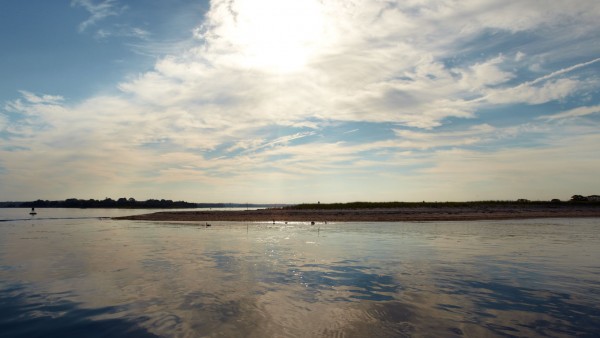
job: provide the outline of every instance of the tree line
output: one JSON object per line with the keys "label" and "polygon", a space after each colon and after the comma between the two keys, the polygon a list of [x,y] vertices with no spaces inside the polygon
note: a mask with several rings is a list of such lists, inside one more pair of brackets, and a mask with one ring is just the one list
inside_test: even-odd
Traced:
{"label": "tree line", "polygon": [[260,204],[238,203],[194,203],[182,201],[177,201],[161,199],[149,199],[145,201],[138,201],[133,198],[127,198],[123,197],[115,200],[107,197],[103,200],[70,198],[65,200],[58,200],[52,201],[39,199],[34,201],[22,202],[0,202],[0,208],[120,208],[143,209],[173,209],[196,208],[276,208],[288,206],[284,204]]}
{"label": "tree line", "polygon": [[161,199],[149,199],[145,201],[138,201],[133,198],[127,198],[123,197],[116,200],[110,198],[106,198],[103,200],[70,198],[65,200],[56,201],[44,200],[39,199],[34,201],[24,202],[0,202],[0,207],[43,208],[162,208],[166,209],[173,208],[194,208],[198,207],[198,203],[193,203],[182,201],[177,201]]}

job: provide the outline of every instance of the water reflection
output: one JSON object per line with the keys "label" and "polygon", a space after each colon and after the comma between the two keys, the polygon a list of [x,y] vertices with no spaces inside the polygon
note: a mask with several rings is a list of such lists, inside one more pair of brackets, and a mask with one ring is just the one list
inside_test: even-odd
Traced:
{"label": "water reflection", "polygon": [[69,297],[69,293],[49,294],[41,294],[29,293],[30,289],[22,285],[2,285],[0,296],[0,332],[3,337],[158,337],[141,326],[144,318],[140,317],[135,320],[128,320],[119,318],[126,313],[126,309],[119,307],[108,307],[88,309],[79,307],[81,305],[64,299]]}
{"label": "water reflection", "polygon": [[5,222],[0,227],[0,331],[3,337],[60,336],[146,336],[277,337],[486,336],[592,336],[600,330],[600,263],[600,237],[598,220],[544,220],[456,223],[322,224],[319,229],[308,224],[214,223],[210,228],[191,223],[155,223],[94,220],[47,221],[28,224]]}

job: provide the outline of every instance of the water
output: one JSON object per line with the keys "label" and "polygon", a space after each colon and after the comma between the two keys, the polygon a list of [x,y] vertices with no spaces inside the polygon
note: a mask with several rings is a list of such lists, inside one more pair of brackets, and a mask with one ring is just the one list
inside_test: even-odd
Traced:
{"label": "water", "polygon": [[[203,337],[478,337],[547,336],[551,337],[596,336],[600,330],[600,219],[559,219],[473,222],[389,223],[288,224],[213,222],[211,228],[192,223],[162,223],[123,221],[93,218],[34,220],[0,222],[0,336],[5,337]],[[54,211],[67,217],[86,211]]]}
{"label": "water", "polygon": [[209,208],[211,209],[203,208],[169,209],[112,209],[92,208],[88,209],[68,208],[35,208],[36,215],[30,215],[31,208],[0,208],[0,222],[9,221],[21,221],[34,220],[36,221],[56,219],[80,219],[103,218],[126,216],[165,211],[181,211],[234,210],[254,210],[257,208]]}

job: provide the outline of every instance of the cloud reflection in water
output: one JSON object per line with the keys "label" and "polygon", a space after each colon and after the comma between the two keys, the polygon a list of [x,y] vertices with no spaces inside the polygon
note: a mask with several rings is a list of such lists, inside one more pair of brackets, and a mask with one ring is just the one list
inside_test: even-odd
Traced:
{"label": "cloud reflection in water", "polygon": [[[13,336],[58,335],[95,330],[99,336],[162,336],[181,337],[199,335],[218,337],[243,335],[249,337],[282,336],[310,337],[351,336],[526,336],[547,335],[554,336],[589,335],[600,330],[600,295],[594,291],[600,283],[598,258],[600,239],[595,220],[575,220],[567,227],[545,221],[396,224],[362,224],[356,223],[323,225],[319,231],[307,224],[269,226],[262,224],[214,223],[210,229],[189,223],[176,224],[85,220],[76,222],[46,221],[33,224],[5,224],[0,229],[0,296],[3,316],[0,331]],[[564,240],[574,231],[578,233],[577,240]]]}

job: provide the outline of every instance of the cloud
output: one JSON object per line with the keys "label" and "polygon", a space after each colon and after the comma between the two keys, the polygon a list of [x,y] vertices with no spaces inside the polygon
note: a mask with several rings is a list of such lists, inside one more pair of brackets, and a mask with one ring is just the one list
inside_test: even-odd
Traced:
{"label": "cloud", "polygon": [[93,26],[104,19],[111,16],[117,16],[121,14],[126,8],[126,6],[119,6],[117,0],[106,0],[96,3],[92,0],[72,0],[71,5],[77,7],[82,7],[89,12],[90,16],[87,20],[83,21],[79,26],[79,31],[82,32],[86,31],[89,27]]}
{"label": "cloud", "polygon": [[466,130],[447,132],[419,132],[408,130],[394,130],[395,135],[401,140],[399,144],[406,148],[419,149],[426,149],[442,147],[453,147],[477,144],[480,144],[494,137],[497,129],[488,124],[483,124],[470,127]]}
{"label": "cloud", "polygon": [[96,39],[106,39],[112,37],[124,37],[135,38],[141,40],[149,40],[151,33],[147,30],[137,27],[126,26],[120,25],[116,25],[110,29],[108,28],[98,29],[95,34]]}
{"label": "cloud", "polygon": [[567,119],[585,116],[600,113],[600,105],[595,106],[591,106],[579,107],[575,108],[559,113],[550,115],[540,116],[539,119],[550,120],[554,120]]}
{"label": "cloud", "polygon": [[553,72],[544,76],[538,78],[532,81],[525,84],[526,85],[533,85],[538,83],[573,71],[581,68],[589,66],[596,63],[600,61],[600,57],[592,60],[567,67]]}
{"label": "cloud", "polygon": [[[58,96],[21,91],[21,97],[6,103],[0,124],[7,147],[27,145],[27,149],[1,153],[6,177],[15,178],[3,189],[8,196],[25,196],[20,187],[39,181],[48,194],[79,195],[78,191],[94,191],[96,199],[135,191],[146,192],[160,188],[179,189],[181,198],[198,200],[197,191],[210,191],[213,197],[231,201],[241,189],[251,199],[253,190],[269,192],[273,199],[288,196],[293,188],[304,189],[311,182],[320,182],[329,187],[357,181],[356,195],[378,185],[390,196],[402,186],[397,182],[386,188],[389,176],[407,185],[439,183],[449,197],[453,189],[469,188],[464,194],[495,188],[492,164],[511,161],[497,178],[507,179],[510,172],[535,175],[533,170],[517,169],[531,156],[536,169],[548,164],[535,149],[518,149],[535,138],[543,156],[555,155],[546,147],[558,130],[549,121],[597,113],[596,104],[555,114],[555,104],[577,96],[585,89],[597,90],[598,73],[591,71],[598,63],[585,42],[595,38],[599,25],[596,21],[599,6],[587,2],[547,1],[369,1],[215,0],[190,40],[155,45],[168,56],[159,58],[151,70],[126,76],[116,87],[116,93],[91,96],[75,103]],[[91,17],[79,26],[85,32],[100,21],[125,11],[116,1],[95,2],[80,0],[71,3],[87,10]],[[541,104],[551,106],[539,120],[533,112],[527,122],[511,122],[484,110],[503,108],[503,114]],[[557,134],[573,143],[562,154],[591,139],[576,138],[578,127]],[[123,24],[123,32],[142,39],[150,33]],[[120,32],[113,27],[97,30],[104,37]],[[579,168],[593,168],[595,163],[576,158]],[[51,177],[53,184],[44,185],[40,176]],[[472,174],[473,180],[460,173],[461,168]],[[460,178],[455,185],[443,181]],[[513,155],[504,147],[518,148]]]}
{"label": "cloud", "polygon": [[465,71],[462,74],[462,85],[474,91],[488,86],[492,86],[504,83],[516,76],[510,72],[502,70],[500,66],[504,63],[505,59],[502,55],[496,57],[481,63],[477,63],[471,66]]}
{"label": "cloud", "polygon": [[20,91],[20,92],[25,100],[30,103],[37,104],[56,104],[64,100],[65,99],[61,96],[55,95],[43,95],[39,96],[27,91]]}
{"label": "cloud", "polygon": [[[439,151],[431,159],[432,166],[422,170],[420,174],[421,180],[428,179],[431,184],[431,190],[423,192],[425,196],[433,194],[441,199],[513,199],[516,195],[534,199],[567,198],[576,190],[590,195],[597,186],[589,184],[594,180],[588,170],[600,164],[596,144],[600,139],[597,134],[587,134],[582,136],[572,135],[561,139],[550,146],[534,148],[501,149],[491,152],[457,149]],[[476,196],[472,196],[474,191],[478,191]]]}
{"label": "cloud", "polygon": [[4,114],[0,114],[0,131],[2,131],[6,129],[8,125],[8,119]]}
{"label": "cloud", "polygon": [[496,104],[523,103],[534,104],[540,104],[552,101],[563,99],[574,93],[584,85],[579,81],[571,79],[559,79],[554,81],[549,81],[540,86],[533,86],[529,84],[525,84],[514,87],[490,91],[486,98],[488,102]]}
{"label": "cloud", "polygon": [[292,141],[317,134],[314,132],[300,132],[290,135],[283,136],[267,142],[263,139],[259,139],[247,140],[238,142],[232,147],[228,149],[229,152],[240,149],[242,149],[245,151],[256,151],[268,147],[272,147],[278,145],[285,145]]}
{"label": "cloud", "polygon": [[561,20],[568,20],[574,16],[576,16],[581,19],[584,27],[593,21],[593,16],[599,13],[598,7],[589,2],[583,2],[568,6],[568,2],[563,0],[553,0],[549,1],[539,0],[532,0],[528,1],[466,1],[460,5],[456,2],[439,1],[439,3],[449,3],[455,5],[460,11],[453,12],[454,16],[458,13],[473,13],[472,17],[475,18],[475,23],[470,25],[479,25],[484,27],[497,28],[514,32],[530,30],[534,29],[549,22],[557,22]]}
{"label": "cloud", "polygon": [[488,93],[483,97],[479,98],[478,101],[485,101],[495,104],[520,103],[539,104],[562,99],[578,91],[595,84],[584,81],[574,78],[560,78],[561,76],[577,70],[583,68],[590,66],[600,61],[600,57],[592,60],[569,66],[539,77],[531,81],[527,81],[513,87],[495,88],[485,91]]}
{"label": "cloud", "polygon": [[520,62],[521,61],[526,57],[526,54],[522,52],[520,52],[520,51],[516,53],[515,58],[514,58],[516,62]]}
{"label": "cloud", "polygon": [[[352,121],[393,122],[420,128],[434,128],[450,117],[470,118],[485,102],[472,99],[486,96],[492,104],[525,102],[536,104],[564,98],[580,87],[576,80],[561,79],[543,86],[534,86],[545,80],[565,74],[569,69],[539,79],[516,88],[502,86],[515,78],[514,63],[501,53],[457,67],[446,64],[443,60],[455,53],[452,44],[475,38],[473,25],[478,24],[477,32],[490,27],[512,31],[529,30],[553,18],[580,14],[581,7],[567,9],[554,2],[547,16],[538,15],[533,5],[520,5],[517,1],[508,5],[489,2],[484,7],[475,2],[457,3],[438,2],[436,6],[424,5],[417,2],[401,5],[388,6],[379,2],[353,1],[349,4],[335,1],[307,3],[296,12],[320,16],[318,27],[322,36],[303,26],[287,33],[297,37],[310,53],[302,56],[302,62],[290,60],[302,69],[301,75],[293,69],[282,71],[282,67],[270,58],[284,59],[289,58],[260,47],[266,42],[253,36],[258,35],[265,39],[281,39],[279,35],[248,34],[250,28],[264,32],[281,28],[283,22],[267,18],[279,14],[285,18],[285,6],[264,0],[255,7],[248,7],[245,1],[214,1],[203,25],[196,31],[203,44],[179,57],[167,57],[158,62],[155,70],[120,85],[121,90],[160,105],[170,105],[175,102],[196,105],[207,115],[219,115],[225,124],[229,124],[227,114],[234,111],[238,122],[240,113],[249,120],[286,125],[296,125],[314,119]],[[515,26],[510,24],[510,16],[506,15],[501,22],[493,24],[481,19],[492,8],[512,13],[524,11],[537,19]],[[265,10],[264,17],[253,11],[258,8]],[[254,47],[269,55],[255,55]],[[465,30],[463,22],[469,22],[470,30]],[[253,63],[253,56],[265,58]],[[586,66],[582,64],[570,70]],[[517,55],[526,55],[520,50]]]}

